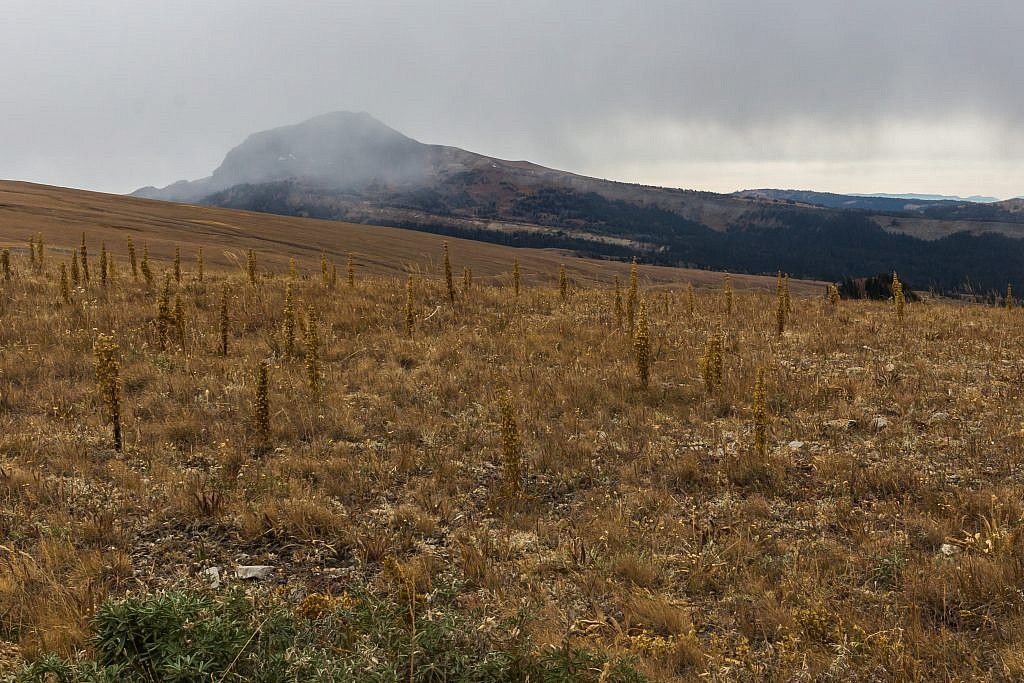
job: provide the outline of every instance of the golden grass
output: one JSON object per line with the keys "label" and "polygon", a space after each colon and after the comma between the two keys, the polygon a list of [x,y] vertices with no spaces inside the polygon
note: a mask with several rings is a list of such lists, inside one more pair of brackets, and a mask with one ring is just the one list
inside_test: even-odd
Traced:
{"label": "golden grass", "polygon": [[[572,286],[563,301],[556,270],[514,296],[510,271],[451,295],[439,244],[435,266],[396,276],[360,272],[351,287],[330,288],[316,268],[319,251],[298,260],[299,278],[287,278],[288,253],[257,254],[258,276],[209,264],[200,283],[189,246],[182,249],[182,284],[169,283],[180,305],[184,343],[160,345],[158,294],[130,273],[125,243],[105,238],[115,273],[108,285],[78,283],[62,303],[60,266],[80,252],[45,235],[48,255],[38,271],[19,247],[11,253],[12,280],[0,284],[0,649],[26,658],[84,647],[88,617],[104,598],[194,582],[209,565],[272,564],[294,594],[340,595],[355,581],[383,591],[427,593],[438,576],[460,581],[463,605],[503,616],[528,607],[536,638],[636,656],[642,670],[664,680],[949,680],[1014,678],[1024,669],[1024,514],[1021,322],[1017,309],[907,303],[902,322],[886,304],[803,297],[796,283],[784,334],[777,334],[775,296],[737,287],[727,318],[720,289],[690,295],[686,286],[653,292],[640,268],[636,317],[646,323],[647,389],[637,382],[634,330],[618,324],[610,269],[602,287]],[[114,450],[108,411],[97,389],[91,350],[101,332],[119,345],[123,453]],[[287,351],[285,310],[303,311],[306,344]],[[710,375],[701,375],[707,339],[715,339]],[[150,256],[159,282],[174,262]],[[464,265],[459,241],[451,241],[450,264]]]}
{"label": "golden grass", "polygon": [[[203,250],[205,267],[246,270],[248,249],[259,253],[258,268],[286,273],[289,257],[294,257],[303,263],[305,274],[319,269],[320,255],[339,263],[345,257],[349,287],[364,275],[403,275],[408,268],[437,273],[443,261],[443,242],[449,242],[453,254],[472,263],[476,280],[484,284],[511,283],[510,262],[518,257],[522,285],[555,282],[560,264],[564,262],[570,282],[590,286],[609,283],[613,274],[627,277],[630,264],[578,258],[558,250],[519,249],[408,230],[180,204],[13,181],[0,181],[0,247],[9,247],[13,253],[27,252],[26,245],[31,238],[46,242],[48,263],[65,257],[70,246],[85,231],[95,250],[103,241],[123,259],[130,237],[136,249],[145,248],[151,258],[169,263],[178,247],[186,258]],[[640,265],[639,271],[648,286],[681,286],[690,280],[699,288],[720,288],[724,274],[708,271]],[[772,278],[749,275],[732,275],[735,288],[767,290],[772,284]],[[802,295],[824,291],[825,282],[794,282],[794,289]]]}

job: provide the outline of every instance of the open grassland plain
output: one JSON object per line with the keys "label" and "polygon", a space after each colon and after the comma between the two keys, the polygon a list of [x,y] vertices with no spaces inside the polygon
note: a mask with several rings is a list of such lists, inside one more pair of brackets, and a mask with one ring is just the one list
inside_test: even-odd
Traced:
{"label": "open grassland plain", "polygon": [[87,235],[86,260],[77,241],[12,250],[0,272],[0,665],[12,680],[642,681],[647,680],[1019,680],[1024,674],[1024,482],[1021,477],[1024,368],[1020,311],[933,302],[906,304],[838,300],[812,288],[667,287],[639,271],[636,290],[617,264],[580,279],[556,265],[520,284],[507,260],[485,279],[455,240],[431,253],[434,266],[377,274],[332,255],[300,257],[290,270],[289,251],[237,253],[237,266],[199,268],[193,248],[164,248],[143,263],[143,240],[136,239],[134,275],[125,241]]}

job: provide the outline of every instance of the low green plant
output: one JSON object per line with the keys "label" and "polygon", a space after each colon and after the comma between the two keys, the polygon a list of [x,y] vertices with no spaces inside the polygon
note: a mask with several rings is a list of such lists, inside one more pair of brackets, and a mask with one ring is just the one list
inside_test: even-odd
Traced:
{"label": "low green plant", "polygon": [[263,591],[248,595],[241,588],[224,593],[179,590],[106,602],[99,606],[92,621],[91,656],[76,661],[47,656],[2,679],[6,683],[42,683],[52,681],[94,683],[172,681],[258,682],[291,681],[375,683],[407,681],[414,683],[509,683],[526,680],[541,683],[642,683],[647,680],[625,658],[609,661],[568,643],[558,647],[535,645],[527,634],[528,614],[497,622],[480,614],[463,614],[453,609],[454,588],[446,586],[432,590],[429,609],[423,609],[413,600],[358,592],[324,600],[331,608],[311,614],[292,608]]}

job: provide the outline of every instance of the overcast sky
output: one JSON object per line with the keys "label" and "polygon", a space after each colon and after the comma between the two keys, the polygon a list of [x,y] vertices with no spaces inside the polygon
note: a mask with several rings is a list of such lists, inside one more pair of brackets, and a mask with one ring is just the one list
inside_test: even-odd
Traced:
{"label": "overcast sky", "polygon": [[233,0],[92,0],[88,2],[0,0],[0,177],[117,192],[208,175],[247,134],[335,110],[365,111],[416,139],[613,179],[719,191],[759,187],[786,187],[848,192],[919,192],[1024,196],[1024,2],[1020,0],[560,0],[547,2],[466,0],[336,2]]}

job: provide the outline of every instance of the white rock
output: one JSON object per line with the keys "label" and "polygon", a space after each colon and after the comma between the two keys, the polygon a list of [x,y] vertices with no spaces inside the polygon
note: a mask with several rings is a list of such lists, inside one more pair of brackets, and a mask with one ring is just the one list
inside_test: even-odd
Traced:
{"label": "white rock", "polygon": [[237,578],[245,580],[247,579],[264,580],[269,578],[273,575],[274,567],[270,565],[242,565],[237,568],[236,573]]}
{"label": "white rock", "polygon": [[200,577],[206,580],[211,588],[215,589],[220,586],[220,568],[216,566],[212,566],[200,572]]}
{"label": "white rock", "polygon": [[958,547],[948,543],[943,543],[940,548],[940,553],[947,557],[951,556],[959,552],[960,549]]}
{"label": "white rock", "polygon": [[804,442],[797,440],[789,442],[788,447],[793,451],[798,451],[804,447]]}

